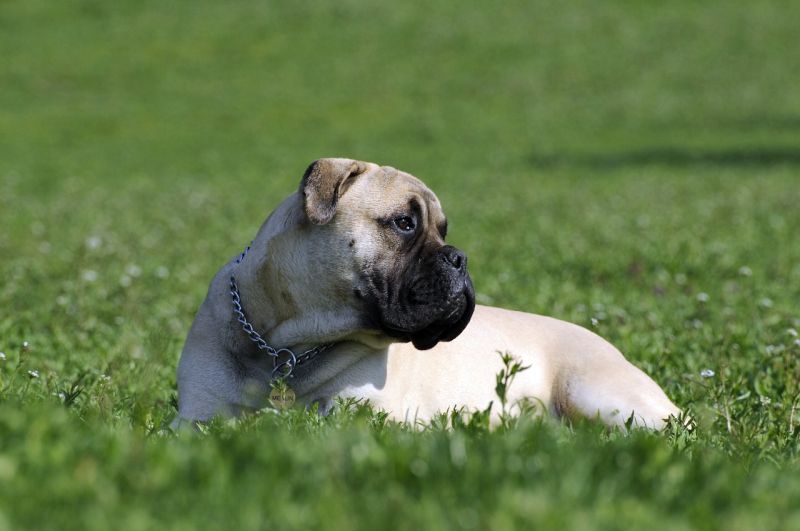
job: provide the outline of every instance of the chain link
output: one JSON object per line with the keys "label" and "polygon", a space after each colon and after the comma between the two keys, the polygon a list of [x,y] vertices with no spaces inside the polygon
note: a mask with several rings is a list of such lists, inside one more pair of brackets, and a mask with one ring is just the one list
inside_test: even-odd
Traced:
{"label": "chain link", "polygon": [[[265,351],[273,360],[272,378],[288,378],[293,376],[294,367],[307,363],[325,351],[331,348],[333,344],[324,344],[307,350],[298,356],[290,348],[274,348],[267,343],[247,319],[242,306],[240,293],[233,274],[230,275],[230,290],[233,306],[233,311],[242,328],[252,342],[256,344],[259,350]],[[236,261],[236,266],[242,262],[251,247],[247,246]],[[285,356],[286,360],[280,360]]]}

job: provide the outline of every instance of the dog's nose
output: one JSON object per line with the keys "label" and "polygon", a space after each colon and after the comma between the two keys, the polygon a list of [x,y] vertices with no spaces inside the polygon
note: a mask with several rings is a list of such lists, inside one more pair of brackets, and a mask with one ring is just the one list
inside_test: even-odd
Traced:
{"label": "dog's nose", "polygon": [[463,273],[466,269],[467,258],[464,252],[450,245],[442,247],[441,254],[445,263],[460,273]]}

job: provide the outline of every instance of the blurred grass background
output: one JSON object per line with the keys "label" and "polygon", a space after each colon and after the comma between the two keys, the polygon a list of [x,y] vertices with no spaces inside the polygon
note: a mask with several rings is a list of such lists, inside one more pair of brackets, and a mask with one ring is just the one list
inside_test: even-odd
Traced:
{"label": "blurred grass background", "polygon": [[[4,0],[0,10],[0,352],[0,529],[49,526],[65,528],[195,528],[235,522],[235,527],[404,527],[509,528],[534,525],[569,527],[739,528],[800,526],[800,483],[797,479],[800,329],[800,90],[800,6],[791,2],[521,2],[335,2],[132,2]],[[308,162],[323,156],[347,156],[396,166],[419,176],[438,193],[450,220],[450,242],[466,249],[480,302],[556,316],[596,329],[660,382],[679,405],[690,408],[701,424],[694,435],[620,437],[591,427],[531,422],[509,432],[408,433],[364,411],[326,420],[298,412],[287,418],[257,417],[239,425],[217,425],[199,440],[173,439],[160,430],[173,416],[174,369],[186,331],[214,272],[250,240],[267,213],[295,188]]]}

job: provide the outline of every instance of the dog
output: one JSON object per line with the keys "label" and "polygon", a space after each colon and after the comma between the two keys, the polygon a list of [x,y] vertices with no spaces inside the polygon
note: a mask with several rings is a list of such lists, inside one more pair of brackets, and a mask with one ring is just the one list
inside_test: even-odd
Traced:
{"label": "dog", "polygon": [[608,426],[659,428],[681,412],[655,382],[601,337],[579,326],[553,318],[475,304],[475,295],[464,252],[445,243],[448,225],[438,198],[420,179],[391,167],[341,158],[315,160],[305,172],[298,191],[283,201],[261,226],[250,248],[218,271],[190,329],[177,369],[179,413],[172,427],[260,409],[267,406],[274,379],[287,383],[301,405],[318,404],[321,413],[328,412],[337,397],[364,399],[398,421],[425,423],[441,412],[487,410],[495,419],[501,414],[495,391],[495,376],[504,367],[498,352],[509,353],[529,369],[517,374],[505,397],[512,409],[531,400],[555,416],[596,418]]}

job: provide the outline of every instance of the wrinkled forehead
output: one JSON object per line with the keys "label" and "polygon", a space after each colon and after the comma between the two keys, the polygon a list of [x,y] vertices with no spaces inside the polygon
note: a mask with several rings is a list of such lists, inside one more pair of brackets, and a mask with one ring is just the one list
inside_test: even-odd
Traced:
{"label": "wrinkled forehead", "polygon": [[418,210],[435,225],[444,221],[444,214],[438,198],[422,181],[412,175],[389,166],[370,165],[369,171],[359,177],[353,186],[352,192],[371,213],[376,216],[405,213],[410,210]]}

